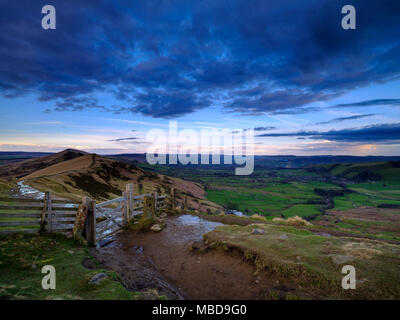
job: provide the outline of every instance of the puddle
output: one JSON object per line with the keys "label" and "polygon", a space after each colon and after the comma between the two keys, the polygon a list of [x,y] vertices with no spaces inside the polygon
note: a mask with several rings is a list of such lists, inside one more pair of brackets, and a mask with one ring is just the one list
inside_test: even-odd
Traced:
{"label": "puddle", "polygon": [[189,226],[196,229],[196,233],[203,233],[201,234],[207,233],[215,229],[216,227],[223,226],[224,224],[217,222],[209,221],[204,219],[197,216],[187,215],[182,215],[177,218],[177,222],[183,225],[184,226]]}

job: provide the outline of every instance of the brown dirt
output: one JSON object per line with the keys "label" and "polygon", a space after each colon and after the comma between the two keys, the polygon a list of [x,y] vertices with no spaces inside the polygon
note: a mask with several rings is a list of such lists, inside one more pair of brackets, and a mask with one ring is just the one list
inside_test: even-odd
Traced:
{"label": "brown dirt", "polygon": [[328,215],[343,219],[350,218],[364,220],[380,221],[395,222],[400,222],[400,209],[377,208],[375,207],[362,207],[360,208],[352,209],[345,211],[330,211]]}
{"label": "brown dirt", "polygon": [[111,247],[92,249],[95,257],[107,268],[113,269],[120,275],[127,287],[136,290],[151,288],[155,288],[170,298],[175,299],[182,297],[186,299],[271,299],[271,292],[275,292],[274,298],[279,297],[284,297],[289,293],[301,297],[308,296],[287,284],[282,283],[262,272],[255,274],[255,267],[246,262],[239,256],[219,250],[193,250],[193,242],[195,247],[201,246],[203,234],[210,231],[219,224],[193,216],[170,217],[166,219],[167,227],[159,233],[137,233],[129,231],[120,234]]}

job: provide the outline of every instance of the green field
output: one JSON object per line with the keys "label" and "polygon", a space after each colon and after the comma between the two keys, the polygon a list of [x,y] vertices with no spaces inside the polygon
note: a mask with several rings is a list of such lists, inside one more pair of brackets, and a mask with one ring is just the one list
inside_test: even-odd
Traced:
{"label": "green field", "polygon": [[[89,252],[88,247],[81,246],[78,242],[66,238],[60,235],[24,235],[20,234],[12,237],[0,237],[0,296],[4,299],[27,299],[31,300],[44,299],[50,300],[55,299],[60,300],[94,299],[98,300],[107,299],[138,299],[141,294],[136,292],[131,292],[125,289],[116,273],[105,270],[99,267],[94,270],[87,269],[81,264],[85,258],[94,261]],[[56,290],[44,290],[40,284],[44,276],[41,272],[43,265],[53,265],[56,270]],[[88,284],[91,277],[100,272],[106,273],[108,277],[98,285]]]}

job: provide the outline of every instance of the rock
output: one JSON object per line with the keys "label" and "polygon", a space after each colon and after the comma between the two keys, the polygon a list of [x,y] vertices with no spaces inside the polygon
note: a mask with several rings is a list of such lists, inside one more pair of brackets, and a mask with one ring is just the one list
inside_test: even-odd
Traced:
{"label": "rock", "polygon": [[332,256],[332,259],[335,264],[342,264],[353,261],[354,259],[355,258],[351,256],[337,255],[336,256]]}
{"label": "rock", "polygon": [[193,241],[192,243],[191,241],[190,248],[192,250],[197,250],[201,249],[204,245],[202,241]]}
{"label": "rock", "polygon": [[283,239],[284,240],[289,238],[287,234],[283,234],[279,236],[279,239]]}
{"label": "rock", "polygon": [[99,273],[95,275],[90,279],[89,284],[97,285],[99,284],[107,278],[109,277],[104,273]]}
{"label": "rock", "polygon": [[154,224],[150,229],[151,231],[155,232],[159,232],[163,229],[162,228],[160,224]]}
{"label": "rock", "polygon": [[96,269],[97,266],[96,266],[95,262],[90,259],[86,257],[82,262],[82,265],[86,268],[91,270]]}
{"label": "rock", "polygon": [[159,217],[162,218],[163,218],[167,217],[167,213],[166,212],[162,212]]}
{"label": "rock", "polygon": [[252,234],[264,234],[264,230],[263,229],[255,228],[252,230]]}

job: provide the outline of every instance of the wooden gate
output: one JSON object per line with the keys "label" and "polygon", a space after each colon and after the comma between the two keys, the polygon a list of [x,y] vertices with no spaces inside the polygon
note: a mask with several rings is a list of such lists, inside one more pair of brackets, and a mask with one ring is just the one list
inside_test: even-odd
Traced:
{"label": "wooden gate", "polygon": [[9,234],[21,232],[28,233],[32,233],[40,231],[66,233],[72,230],[75,219],[76,211],[78,207],[78,203],[74,201],[53,199],[51,192],[46,192],[44,199],[12,198],[0,197],[0,234]]}

